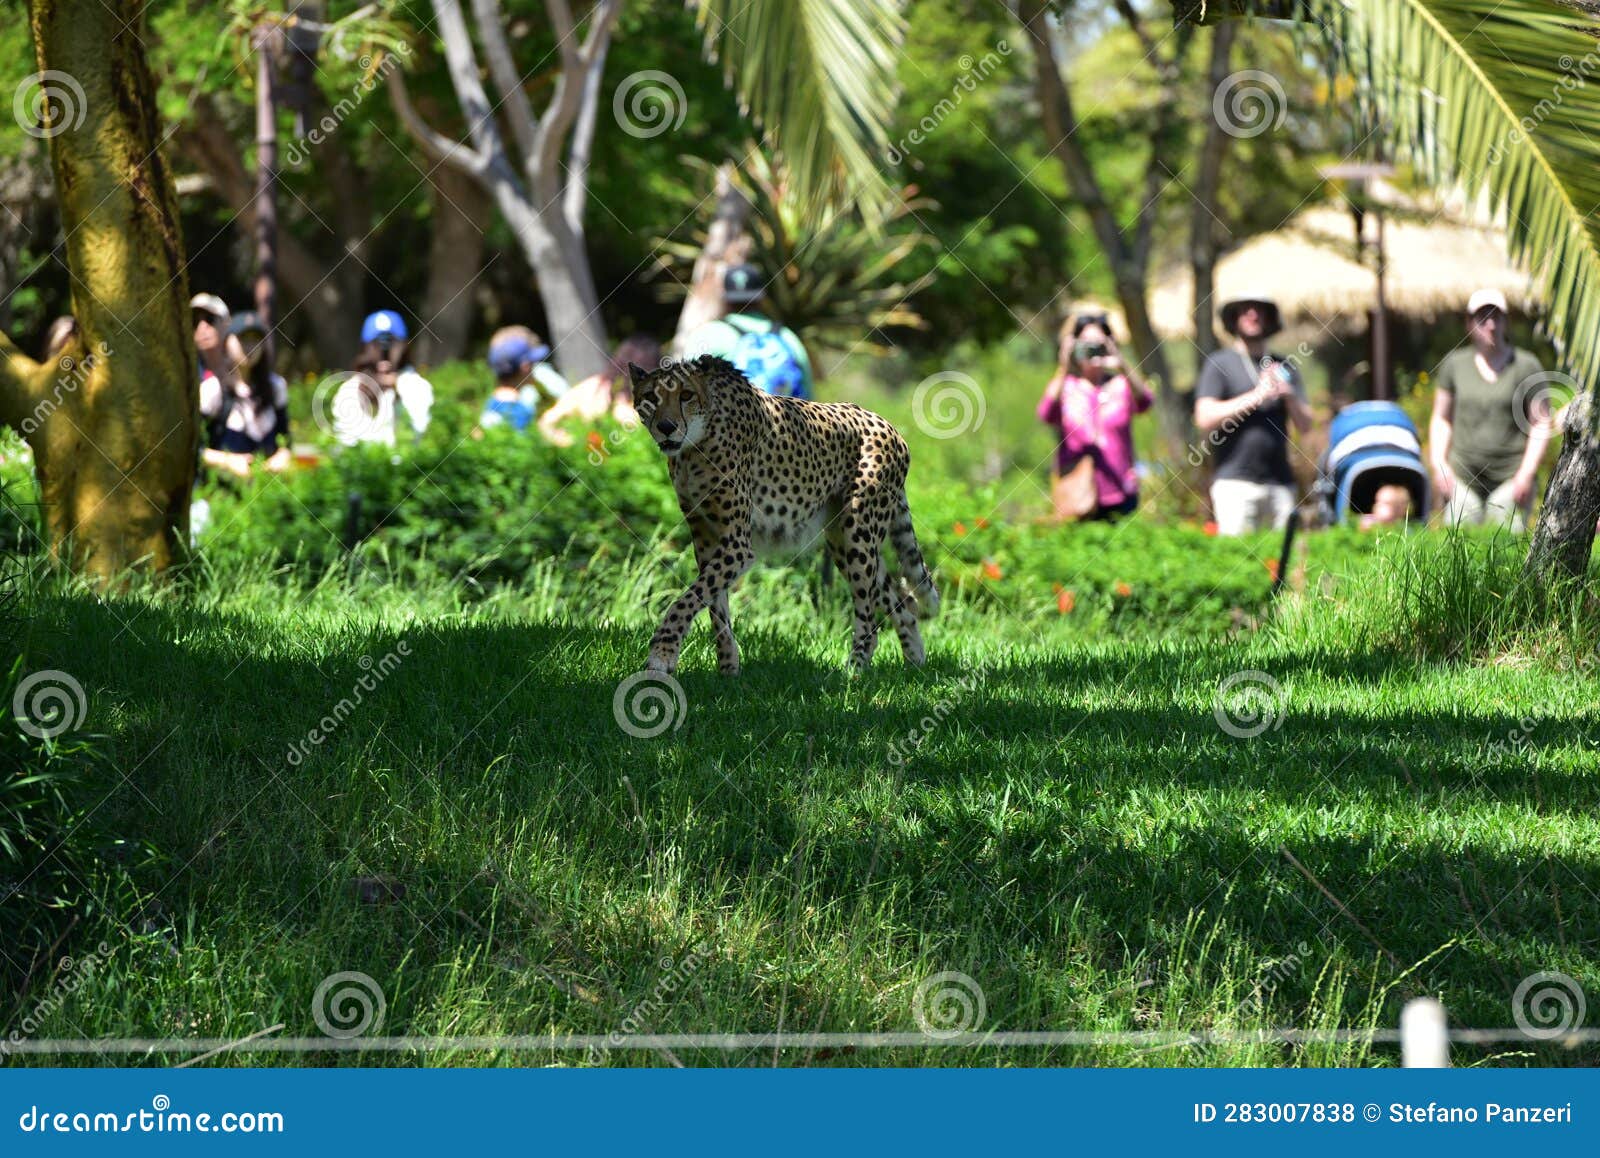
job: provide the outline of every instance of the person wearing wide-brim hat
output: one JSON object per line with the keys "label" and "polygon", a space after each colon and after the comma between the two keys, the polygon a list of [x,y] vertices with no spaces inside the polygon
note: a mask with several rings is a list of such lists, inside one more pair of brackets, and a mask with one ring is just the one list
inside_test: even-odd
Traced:
{"label": "person wearing wide-brim hat", "polygon": [[1296,504],[1294,477],[1288,459],[1291,426],[1301,434],[1310,429],[1313,419],[1300,375],[1292,360],[1270,352],[1267,340],[1282,330],[1281,310],[1267,294],[1243,294],[1225,301],[1218,315],[1232,342],[1209,356],[1199,372],[1193,421],[1203,436],[1197,462],[1209,456],[1215,465],[1210,497],[1219,534],[1235,535],[1268,528],[1283,528]]}
{"label": "person wearing wide-brim hat", "polygon": [[1531,510],[1539,468],[1555,431],[1549,399],[1551,378],[1532,351],[1518,349],[1509,341],[1509,307],[1503,292],[1487,287],[1472,294],[1465,309],[1468,344],[1450,353],[1439,366],[1430,427],[1430,452],[1436,493],[1445,503],[1445,522],[1476,524],[1493,522],[1521,532]]}

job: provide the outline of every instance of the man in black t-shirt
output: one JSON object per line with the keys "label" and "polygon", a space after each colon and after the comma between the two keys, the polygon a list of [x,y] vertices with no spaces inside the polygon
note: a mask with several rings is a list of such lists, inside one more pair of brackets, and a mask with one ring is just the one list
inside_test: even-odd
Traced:
{"label": "man in black t-shirt", "polygon": [[1237,535],[1267,528],[1283,528],[1295,506],[1294,478],[1288,460],[1289,426],[1304,434],[1314,421],[1297,371],[1289,361],[1267,351],[1267,339],[1283,329],[1277,305],[1263,295],[1229,300],[1220,310],[1223,327],[1235,341],[1207,357],[1197,382],[1194,420],[1216,462],[1210,497],[1219,534]]}

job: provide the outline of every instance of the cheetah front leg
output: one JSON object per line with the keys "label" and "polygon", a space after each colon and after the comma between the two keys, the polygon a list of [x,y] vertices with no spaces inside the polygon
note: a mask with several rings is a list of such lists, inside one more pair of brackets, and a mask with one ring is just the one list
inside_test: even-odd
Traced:
{"label": "cheetah front leg", "polygon": [[884,565],[879,547],[881,536],[873,537],[870,519],[852,503],[829,532],[828,543],[838,568],[846,577],[853,601],[854,615],[850,664],[855,673],[864,672],[870,665],[879,640],[879,587],[883,580]]}
{"label": "cheetah front leg", "polygon": [[[737,643],[733,633],[729,605],[729,587],[722,587],[711,599],[709,612],[714,628],[719,671],[723,675],[737,675],[740,670],[740,658]],[[707,520],[694,520],[690,527],[698,567],[703,574],[718,544],[720,529]]]}
{"label": "cheetah front leg", "polygon": [[652,639],[647,669],[669,674],[675,671],[683,639],[694,619],[703,608],[710,607],[718,641],[719,669],[728,674],[738,672],[738,655],[728,615],[728,589],[754,562],[747,519],[722,527],[720,540],[702,557],[697,549],[698,577],[668,610]]}

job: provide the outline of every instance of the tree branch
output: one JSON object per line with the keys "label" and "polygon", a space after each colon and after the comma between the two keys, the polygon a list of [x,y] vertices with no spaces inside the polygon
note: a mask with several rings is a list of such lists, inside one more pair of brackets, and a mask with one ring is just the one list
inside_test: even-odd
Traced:
{"label": "tree branch", "polygon": [[0,333],[0,424],[19,430],[42,395],[40,384],[48,368],[23,354],[4,333]]}
{"label": "tree branch", "polygon": [[394,109],[402,124],[427,155],[437,163],[448,163],[465,173],[481,179],[488,170],[488,160],[476,151],[437,132],[429,126],[415,108],[400,69],[394,69],[386,74],[386,83]]}
{"label": "tree branch", "polygon": [[473,0],[473,11],[491,76],[501,95],[503,107],[517,148],[524,161],[533,154],[536,146],[537,129],[531,105],[522,86],[522,79],[514,60],[505,35],[504,20],[497,0]]}
{"label": "tree branch", "polygon": [[582,104],[590,75],[603,68],[611,31],[621,11],[623,0],[600,0],[592,13],[587,37],[581,47],[574,42],[575,32],[567,0],[546,0],[546,6],[560,39],[562,66],[550,104],[540,119],[535,152],[528,160],[528,174],[536,189],[539,210],[545,210],[562,195],[563,187],[559,167],[563,145]]}
{"label": "tree branch", "polygon": [[1132,5],[1131,0],[1114,0],[1114,5],[1140,43],[1147,60],[1157,59],[1158,45],[1145,28],[1142,20]]}
{"label": "tree branch", "polygon": [[1182,122],[1178,115],[1182,69],[1194,32],[1194,25],[1184,25],[1175,32],[1176,42],[1171,58],[1163,62],[1158,56],[1154,61],[1161,85],[1161,94],[1151,135],[1151,151],[1146,170],[1143,199],[1137,219],[1133,247],[1133,260],[1141,270],[1147,269],[1153,244],[1154,227],[1158,217],[1161,196],[1173,172],[1168,159],[1177,152],[1178,138],[1182,130]]}
{"label": "tree branch", "polygon": [[606,35],[599,40],[594,59],[588,64],[568,156],[568,163],[563,193],[563,213],[574,234],[581,240],[584,234],[584,225],[588,196],[588,177],[597,122],[599,95],[610,38],[608,29]]}

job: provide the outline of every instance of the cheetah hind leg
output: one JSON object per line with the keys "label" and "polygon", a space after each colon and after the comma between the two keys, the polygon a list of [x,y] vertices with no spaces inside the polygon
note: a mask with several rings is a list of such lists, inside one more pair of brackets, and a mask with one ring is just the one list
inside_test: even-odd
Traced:
{"label": "cheetah hind leg", "polygon": [[[828,549],[839,572],[845,577],[850,589],[854,611],[854,623],[850,660],[851,674],[860,674],[869,667],[877,646],[879,634],[878,614],[879,610],[878,591],[884,580],[885,571],[881,554],[875,546],[868,557],[860,547],[852,548],[848,545],[858,520],[846,515],[835,529],[829,528]],[[872,562],[876,562],[876,571],[871,570]]]}
{"label": "cheetah hind leg", "polygon": [[920,634],[917,598],[903,575],[890,579],[886,575],[880,586],[880,606],[894,625],[906,664],[919,667],[924,665],[926,657],[924,644]]}
{"label": "cheetah hind leg", "polygon": [[719,670],[722,675],[738,675],[741,669],[738,645],[733,633],[729,608],[729,593],[725,587],[714,597],[710,609],[710,616],[714,628]]}

